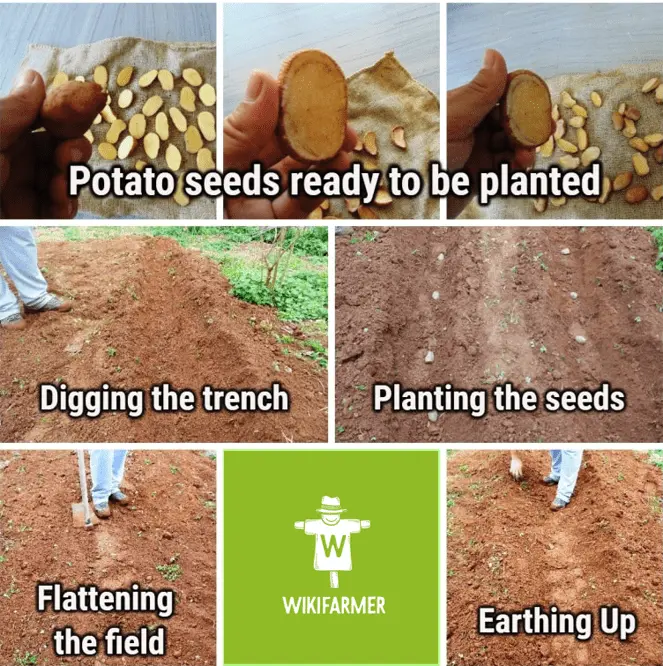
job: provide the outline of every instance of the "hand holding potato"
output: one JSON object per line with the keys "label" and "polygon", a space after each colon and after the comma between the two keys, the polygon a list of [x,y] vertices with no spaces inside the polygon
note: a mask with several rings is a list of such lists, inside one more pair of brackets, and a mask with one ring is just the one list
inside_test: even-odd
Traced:
{"label": "hand holding potato", "polygon": [[[262,163],[264,170],[271,169],[279,172],[285,182],[292,170],[302,170],[310,167],[288,155],[277,134],[279,119],[279,83],[272,77],[264,72],[254,71],[249,80],[244,99],[232,113],[224,119],[224,170],[246,170],[256,160]],[[292,197],[285,191],[274,200],[258,198],[225,198],[226,218],[273,219],[304,218],[322,202],[324,198]],[[350,165],[348,153],[355,145],[357,137],[353,130],[347,126],[342,150],[332,159],[316,166],[320,171],[347,170]]]}
{"label": "hand holding potato", "polygon": [[[106,95],[97,84],[76,82],[76,95],[62,85],[51,91],[47,98],[44,82],[40,74],[30,69],[21,74],[9,95],[0,99],[0,211],[3,218],[27,219],[48,218],[73,218],[77,210],[77,201],[66,196],[66,171],[69,164],[87,162],[91,156],[91,145],[82,135],[90,126],[95,116],[105,104]],[[45,132],[32,132],[42,126],[46,128]]]}
{"label": "hand holding potato", "polygon": [[[514,148],[503,130],[497,105],[505,91],[507,84],[507,68],[503,55],[489,48],[485,53],[482,67],[473,80],[467,84],[448,92],[447,99],[447,167],[449,171],[463,169],[469,173],[474,184],[480,171],[497,169],[502,162],[509,162],[513,168],[526,169],[533,167],[536,151],[532,148]],[[456,217],[470,200],[448,197],[448,218]],[[555,130],[551,118],[551,133]]]}

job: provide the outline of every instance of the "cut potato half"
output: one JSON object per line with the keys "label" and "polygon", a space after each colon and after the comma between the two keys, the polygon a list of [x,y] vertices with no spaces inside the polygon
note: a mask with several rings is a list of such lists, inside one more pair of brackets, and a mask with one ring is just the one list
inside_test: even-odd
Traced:
{"label": "cut potato half", "polygon": [[549,90],[546,84],[539,76],[528,70],[518,70],[509,74],[506,91],[500,103],[501,110],[502,124],[508,136],[514,144],[528,148],[533,148],[544,144],[551,134],[551,124],[552,104]]}
{"label": "cut potato half", "polygon": [[313,163],[331,159],[340,151],[344,141],[347,121],[347,109],[348,99],[346,79],[338,64],[324,52],[317,50],[302,50],[291,55],[283,64],[278,77],[281,89],[279,131],[288,152],[291,156],[304,162]]}

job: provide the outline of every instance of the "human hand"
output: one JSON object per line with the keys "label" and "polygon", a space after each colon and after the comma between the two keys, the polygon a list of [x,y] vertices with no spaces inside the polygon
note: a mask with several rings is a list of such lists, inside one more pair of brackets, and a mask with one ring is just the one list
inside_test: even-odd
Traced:
{"label": "human hand", "polygon": [[[507,82],[507,68],[503,56],[497,51],[488,48],[485,53],[482,67],[473,80],[466,84],[447,93],[447,170],[452,171],[462,169],[470,175],[474,192],[479,172],[499,169],[500,163],[508,162],[512,169],[523,170],[531,168],[535,161],[535,150],[511,145],[501,125],[497,105],[505,90]],[[469,198],[448,197],[448,217],[456,217],[469,202]],[[554,123],[551,117],[551,135],[554,131]]]}
{"label": "human hand", "polygon": [[80,163],[89,161],[92,151],[90,143],[83,137],[66,140],[58,140],[48,132],[33,132],[39,125],[37,121],[45,96],[45,84],[40,74],[32,70],[27,70],[20,75],[9,95],[0,99],[0,217],[25,219],[50,218],[62,219],[74,217],[77,211],[77,200],[67,196],[66,172],[70,163]]}
{"label": "human hand", "polygon": [[[254,161],[260,161],[264,168],[276,171],[280,174],[284,187],[290,171],[307,169],[310,165],[302,163],[287,155],[280,143],[276,134],[279,115],[279,84],[272,76],[260,71],[253,71],[249,80],[244,99],[232,113],[224,119],[224,171],[231,170],[240,171],[247,170]],[[303,219],[323,201],[324,197],[314,198],[305,196],[293,197],[285,191],[274,199],[238,197],[225,199],[226,217],[252,219]],[[322,172],[347,170],[350,165],[349,153],[356,143],[357,137],[354,131],[348,126],[342,150],[333,159],[312,167]]]}

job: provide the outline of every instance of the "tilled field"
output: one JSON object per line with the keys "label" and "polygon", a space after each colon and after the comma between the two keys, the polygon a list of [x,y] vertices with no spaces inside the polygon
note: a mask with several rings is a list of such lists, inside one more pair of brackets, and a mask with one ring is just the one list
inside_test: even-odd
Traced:
{"label": "tilled field", "polygon": [[[337,357],[336,410],[337,438],[341,441],[436,441],[459,442],[500,441],[596,441],[659,442],[663,440],[663,274],[655,269],[656,249],[650,233],[640,228],[418,228],[359,229],[337,238]],[[371,405],[372,384],[398,382],[406,388],[428,388],[449,382],[458,389],[488,389],[509,381],[518,389],[532,388],[542,394],[548,389],[597,389],[603,381],[626,392],[627,408],[620,413],[597,412],[500,414],[492,410],[479,420],[462,413],[441,413],[435,422],[425,413],[374,412]],[[425,363],[427,352],[434,351],[434,362]]]}

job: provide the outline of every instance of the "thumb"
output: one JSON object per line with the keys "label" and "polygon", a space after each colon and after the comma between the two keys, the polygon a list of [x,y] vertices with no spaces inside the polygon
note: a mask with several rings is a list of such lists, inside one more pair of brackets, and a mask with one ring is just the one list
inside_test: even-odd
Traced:
{"label": "thumb", "polygon": [[448,133],[451,138],[460,138],[469,135],[493,109],[496,105],[505,91],[507,80],[507,72],[505,60],[499,52],[488,48],[485,53],[482,67],[472,81],[465,85],[448,92]]}
{"label": "thumb", "polygon": [[16,142],[21,135],[31,129],[37,118],[45,97],[45,88],[43,80],[40,74],[33,70],[27,70],[21,74],[9,95],[0,99],[0,150],[4,151]]}
{"label": "thumb", "polygon": [[269,75],[260,71],[253,71],[247,85],[244,99],[231,114],[224,119],[223,135],[224,170],[233,169],[239,170],[248,167],[252,161],[257,160],[261,152],[272,140],[275,134],[279,113],[279,83]]}

